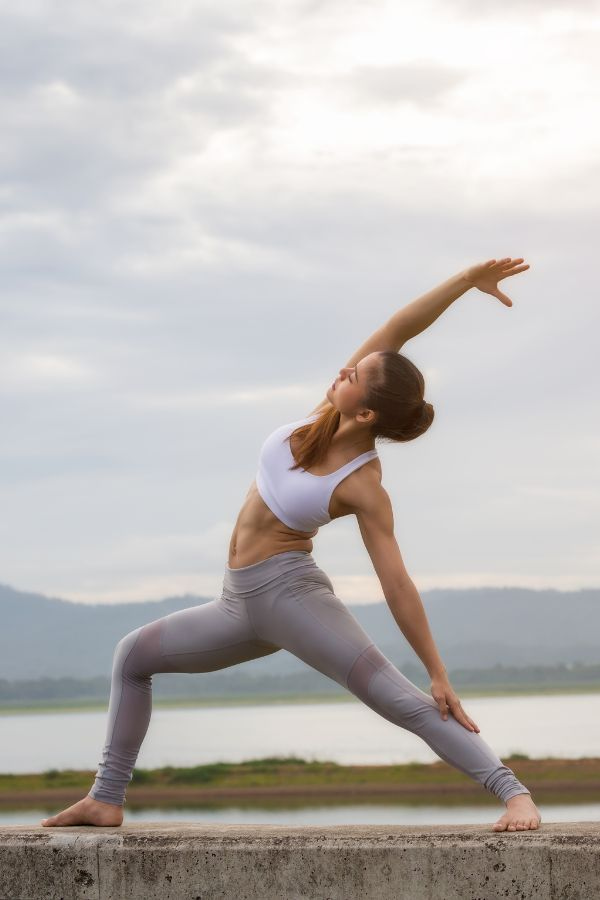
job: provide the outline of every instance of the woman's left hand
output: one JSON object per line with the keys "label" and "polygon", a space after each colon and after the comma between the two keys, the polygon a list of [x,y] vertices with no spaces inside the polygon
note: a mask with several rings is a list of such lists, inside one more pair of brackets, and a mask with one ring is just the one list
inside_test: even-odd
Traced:
{"label": "woman's left hand", "polygon": [[497,286],[499,281],[529,268],[528,264],[520,265],[524,262],[523,258],[505,258],[501,260],[494,259],[466,268],[462,274],[463,278],[469,285],[494,296],[507,306],[512,306],[512,302],[509,297],[500,291]]}
{"label": "woman's left hand", "polygon": [[462,726],[463,725],[469,731],[479,732],[480,730],[476,723],[469,717],[463,709],[460,700],[452,688],[447,678],[432,678],[430,690],[433,697],[439,707],[443,719],[448,720],[448,709]]}

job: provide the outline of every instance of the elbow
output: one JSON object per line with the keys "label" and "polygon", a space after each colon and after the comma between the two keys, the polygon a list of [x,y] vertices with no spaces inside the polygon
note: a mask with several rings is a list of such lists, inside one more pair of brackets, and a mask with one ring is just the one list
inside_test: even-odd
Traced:
{"label": "elbow", "polygon": [[409,575],[407,575],[400,581],[396,581],[391,589],[384,592],[387,601],[390,606],[402,606],[407,599],[412,599],[419,594],[417,589]]}

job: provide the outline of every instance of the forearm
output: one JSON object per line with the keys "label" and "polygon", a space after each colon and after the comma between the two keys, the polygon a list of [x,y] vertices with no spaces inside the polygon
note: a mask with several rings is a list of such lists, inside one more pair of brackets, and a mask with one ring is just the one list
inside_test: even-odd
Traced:
{"label": "forearm", "polygon": [[464,273],[461,271],[420,297],[403,307],[391,317],[387,325],[399,346],[426,329],[457,299],[469,290],[471,286],[464,278]]}
{"label": "forearm", "polygon": [[431,677],[440,676],[447,677],[447,672],[439,653],[430,630],[427,618],[419,593],[411,579],[408,579],[396,596],[387,600],[390,609],[400,629],[422,661]]}

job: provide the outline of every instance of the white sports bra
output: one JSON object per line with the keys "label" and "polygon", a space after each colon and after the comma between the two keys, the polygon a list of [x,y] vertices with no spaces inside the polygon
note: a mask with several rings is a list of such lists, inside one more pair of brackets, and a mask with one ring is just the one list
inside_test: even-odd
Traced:
{"label": "white sports bra", "polygon": [[328,509],[332,493],[337,485],[348,475],[369,461],[378,457],[377,449],[370,450],[356,457],[334,472],[326,475],[314,475],[301,468],[289,470],[296,462],[287,439],[296,428],[317,419],[319,414],[314,415],[279,427],[268,436],[261,448],[256,479],[257,488],[263,500],[277,518],[294,530],[310,532],[331,521]]}

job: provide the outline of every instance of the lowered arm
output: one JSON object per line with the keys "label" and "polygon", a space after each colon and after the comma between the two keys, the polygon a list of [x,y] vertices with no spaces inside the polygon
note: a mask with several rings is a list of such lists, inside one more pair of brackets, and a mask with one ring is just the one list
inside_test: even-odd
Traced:
{"label": "lowered arm", "polygon": [[363,540],[381,584],[386,601],[400,629],[422,661],[431,677],[447,676],[447,672],[434,641],[420,596],[405,567],[394,533],[393,511],[389,495],[380,483],[378,473],[372,472],[357,488],[355,511]]}

